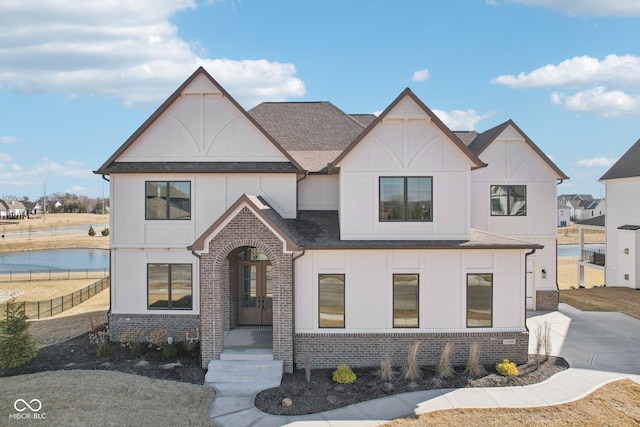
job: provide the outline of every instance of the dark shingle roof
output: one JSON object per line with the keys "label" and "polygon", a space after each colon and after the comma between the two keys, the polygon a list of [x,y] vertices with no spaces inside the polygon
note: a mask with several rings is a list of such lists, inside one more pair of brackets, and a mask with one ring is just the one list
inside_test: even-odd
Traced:
{"label": "dark shingle roof", "polygon": [[376,119],[376,115],[372,114],[350,114],[351,118],[352,117],[366,127],[370,124]]}
{"label": "dark shingle roof", "polygon": [[599,216],[580,221],[576,222],[577,225],[593,226],[600,227],[605,227],[605,215],[601,215]]}
{"label": "dark shingle roof", "polygon": [[600,179],[602,181],[607,180],[640,176],[640,138]]}
{"label": "dark shingle roof", "polygon": [[101,170],[102,174],[123,173],[231,173],[268,173],[299,172],[297,168],[290,162],[113,162]]}
{"label": "dark shingle roof", "polygon": [[329,102],[265,102],[255,107],[248,112],[303,168],[313,172],[319,171],[332,161],[365,129],[365,125],[360,120],[364,120],[368,115],[359,116],[359,120],[347,114],[342,111]]}

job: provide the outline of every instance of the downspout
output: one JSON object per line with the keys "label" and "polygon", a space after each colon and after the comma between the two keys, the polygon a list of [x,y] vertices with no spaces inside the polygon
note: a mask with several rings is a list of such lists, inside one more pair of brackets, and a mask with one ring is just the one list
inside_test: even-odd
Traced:
{"label": "downspout", "polygon": [[[309,172],[306,170],[305,172],[304,170],[304,175],[300,178],[296,180],[296,220],[299,219],[299,193],[300,195],[299,188],[299,183],[303,180],[307,178]],[[302,255],[303,253],[304,255],[304,249],[303,251]]]}
{"label": "downspout", "polygon": [[[111,257],[112,251],[110,246],[109,251],[109,276],[110,290],[109,307],[107,313],[107,322],[109,322],[109,317],[111,312],[112,306],[112,300],[113,294],[112,289],[112,262]],[[111,222],[112,218],[112,211],[109,212],[110,218],[110,231],[114,230],[113,229]],[[105,174],[102,174],[102,179],[110,183],[110,181]],[[103,208],[104,213],[104,200],[102,200]],[[112,238],[110,232],[110,239]],[[45,208],[46,211],[46,205]]]}
{"label": "downspout", "polygon": [[292,353],[293,359],[292,361],[295,366],[295,261],[304,255],[306,251],[303,247],[302,252],[296,256],[292,258],[292,305],[291,303],[292,311],[292,349],[293,355]]}
{"label": "downspout", "polygon": [[[532,249],[531,252],[526,253],[525,256],[525,293],[524,291],[525,299],[525,300],[524,323],[526,331],[529,332],[526,321],[527,317],[527,311],[526,307],[527,299],[527,273],[528,257],[536,252],[536,249]],[[532,271],[532,274],[535,274],[535,271]]]}

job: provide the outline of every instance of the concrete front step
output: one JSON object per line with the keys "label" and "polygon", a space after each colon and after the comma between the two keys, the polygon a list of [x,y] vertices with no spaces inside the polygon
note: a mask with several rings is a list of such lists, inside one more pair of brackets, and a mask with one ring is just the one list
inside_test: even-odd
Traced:
{"label": "concrete front step", "polygon": [[270,387],[277,387],[280,383],[283,371],[283,362],[275,360],[212,360],[208,366],[208,371],[205,377],[205,383],[214,387],[227,383],[236,384],[245,384],[251,387],[256,384],[267,385]]}
{"label": "concrete front step", "polygon": [[273,351],[270,349],[225,349],[220,356],[220,360],[262,360],[269,361],[273,360]]}

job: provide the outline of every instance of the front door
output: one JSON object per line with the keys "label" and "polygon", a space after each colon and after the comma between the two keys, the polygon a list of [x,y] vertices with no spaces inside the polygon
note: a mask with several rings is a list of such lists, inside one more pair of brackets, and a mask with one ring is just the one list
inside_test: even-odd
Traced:
{"label": "front door", "polygon": [[272,267],[269,261],[240,261],[238,264],[238,325],[272,325],[273,311],[272,276]]}

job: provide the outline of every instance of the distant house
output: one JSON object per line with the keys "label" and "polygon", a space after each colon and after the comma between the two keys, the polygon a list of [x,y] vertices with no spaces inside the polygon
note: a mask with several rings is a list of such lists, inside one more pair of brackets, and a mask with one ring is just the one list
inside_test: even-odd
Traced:
{"label": "distant house", "polygon": [[619,286],[640,289],[640,139],[599,179],[605,184],[607,200],[606,213],[606,248],[607,256],[605,272],[605,281],[607,286]]}
{"label": "distant house", "polygon": [[[586,194],[564,194],[558,196],[558,208],[565,207],[569,208],[570,212],[569,215],[572,221],[582,221],[597,216],[604,215],[605,205],[605,199],[595,199],[592,195]],[[558,216],[560,217],[560,211]]]}
{"label": "distant house", "polygon": [[27,210],[23,203],[19,201],[13,200],[10,201],[0,200],[0,218],[5,219],[19,219],[27,217]]}
{"label": "distant house", "polygon": [[26,201],[23,203],[25,207],[27,216],[37,216],[41,214],[42,209],[38,201],[34,202]]}
{"label": "distant house", "polygon": [[565,204],[558,200],[557,204],[558,206],[558,227],[565,227],[570,225],[571,221],[571,208]]}

